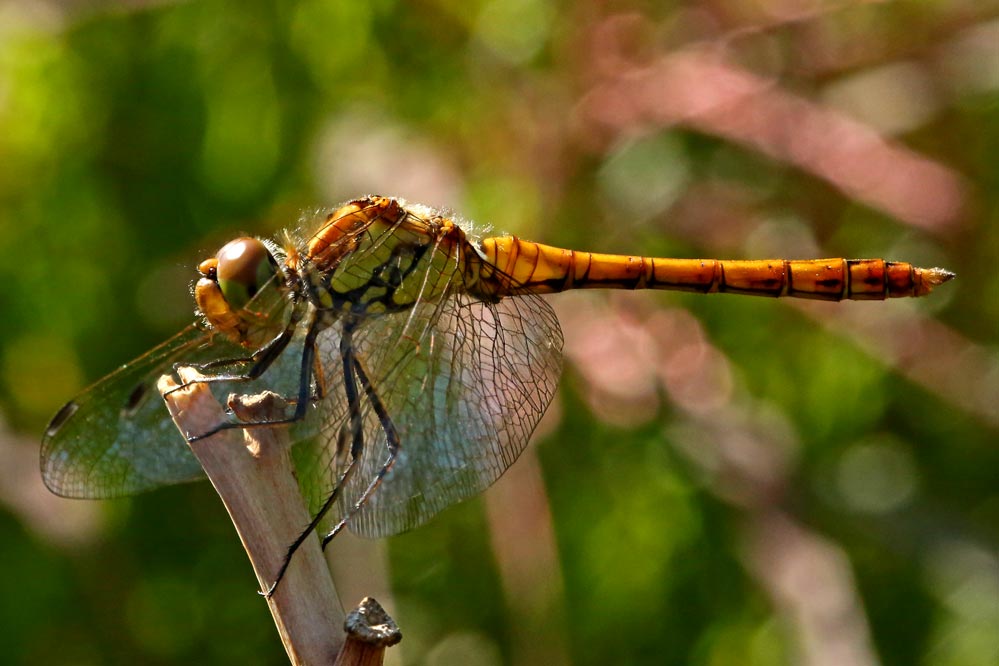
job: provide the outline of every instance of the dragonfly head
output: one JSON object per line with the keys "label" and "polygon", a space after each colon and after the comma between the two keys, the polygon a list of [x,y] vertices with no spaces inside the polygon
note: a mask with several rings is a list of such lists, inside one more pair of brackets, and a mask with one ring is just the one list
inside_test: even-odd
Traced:
{"label": "dragonfly head", "polygon": [[276,263],[265,245],[255,238],[243,237],[232,241],[223,246],[215,257],[214,267],[215,279],[226,301],[233,310],[241,310],[274,275],[276,271]]}
{"label": "dragonfly head", "polygon": [[277,271],[276,262],[268,248],[259,240],[248,237],[242,237],[225,244],[215,256],[202,262],[198,268],[202,276],[194,287],[194,295],[199,308],[212,327],[237,339],[242,339],[246,333],[242,315],[244,309],[263,286],[271,280]]}

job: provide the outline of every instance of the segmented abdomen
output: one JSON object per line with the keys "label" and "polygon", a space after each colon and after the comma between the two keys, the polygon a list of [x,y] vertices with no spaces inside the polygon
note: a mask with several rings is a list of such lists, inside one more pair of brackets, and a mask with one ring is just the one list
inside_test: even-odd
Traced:
{"label": "segmented abdomen", "polygon": [[749,260],[683,259],[601,254],[562,249],[507,236],[484,239],[479,247],[490,266],[483,266],[480,278],[489,293],[499,296],[527,293],[550,293],[582,288],[640,289],[678,290],[705,293],[722,292],[777,297],[785,296],[825,300],[881,300],[887,298],[924,295],[954,275],[939,268],[923,269],[904,262],[892,262],[881,259]]}

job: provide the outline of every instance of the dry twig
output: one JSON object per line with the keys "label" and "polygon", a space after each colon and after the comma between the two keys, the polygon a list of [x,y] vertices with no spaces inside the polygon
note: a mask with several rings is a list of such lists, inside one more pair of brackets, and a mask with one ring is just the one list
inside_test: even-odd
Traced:
{"label": "dry twig", "polygon": [[[285,429],[259,427],[244,430],[230,429],[191,443],[191,447],[226,507],[248,554],[261,588],[267,589],[282,564],[289,546],[310,521],[294,477]],[[274,594],[267,602],[292,664],[310,666],[333,664],[344,642],[344,615],[317,538],[310,538],[299,548],[290,567]],[[227,417],[206,384],[196,382],[199,376],[194,369],[182,368],[177,371],[181,381],[192,382],[185,388],[166,393],[177,386],[169,376],[161,378],[158,388],[164,395],[170,414],[183,435],[205,433]],[[281,413],[283,400],[273,394],[264,393],[234,400],[231,406],[241,420],[262,421]]]}

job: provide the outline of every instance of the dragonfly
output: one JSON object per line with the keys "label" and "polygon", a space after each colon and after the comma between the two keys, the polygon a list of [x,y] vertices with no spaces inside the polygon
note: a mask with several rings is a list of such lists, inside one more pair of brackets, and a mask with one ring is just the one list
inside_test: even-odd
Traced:
{"label": "dragonfly", "polygon": [[[193,290],[200,318],[177,335],[92,385],[58,411],[44,433],[40,473],[51,492],[72,498],[114,498],[204,476],[187,443],[223,429],[288,425],[293,443],[291,452],[300,486],[314,519],[292,546],[270,592],[280,580],[297,546],[321,527],[323,548],[345,526],[366,537],[388,536],[417,527],[447,507],[484,491],[517,460],[554,396],[561,371],[563,337],[556,315],[542,295],[583,288],[672,290],[834,300],[870,300],[922,296],[954,276],[949,271],[878,259],[736,260],[659,258],[602,254],[553,247],[507,235],[482,237],[463,229],[451,214],[391,197],[371,196],[350,201],[284,234],[280,241],[243,237],[232,241],[198,267],[200,276]],[[274,420],[244,423],[234,416],[207,432],[179,436],[154,386],[158,378],[183,366],[197,366],[218,393],[237,384],[245,394],[268,388],[288,397],[287,413]]]}

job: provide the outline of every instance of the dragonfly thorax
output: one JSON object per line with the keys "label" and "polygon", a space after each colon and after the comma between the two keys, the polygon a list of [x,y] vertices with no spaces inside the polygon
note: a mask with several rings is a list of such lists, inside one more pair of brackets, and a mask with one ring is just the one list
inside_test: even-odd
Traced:
{"label": "dragonfly thorax", "polygon": [[444,296],[452,282],[440,277],[463,270],[464,260],[460,247],[467,243],[461,230],[442,216],[421,215],[404,207],[398,200],[384,197],[369,197],[348,203],[326,218],[325,224],[308,243],[307,252],[309,259],[300,276],[310,292],[310,298],[319,308],[361,317],[405,311],[420,303],[437,302]]}

